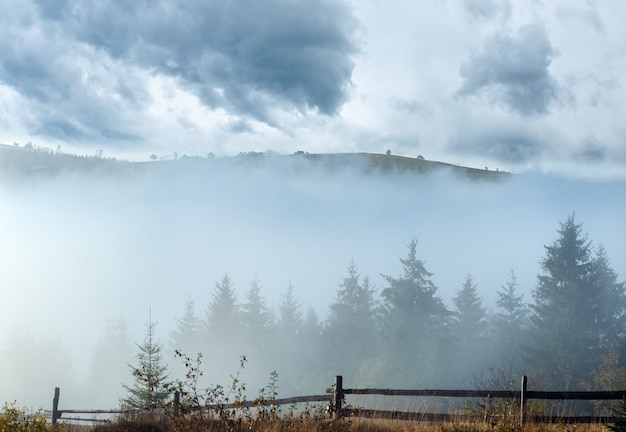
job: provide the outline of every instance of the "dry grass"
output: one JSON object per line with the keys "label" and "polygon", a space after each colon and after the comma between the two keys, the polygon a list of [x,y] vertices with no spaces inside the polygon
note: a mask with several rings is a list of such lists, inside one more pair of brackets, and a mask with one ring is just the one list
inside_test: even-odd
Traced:
{"label": "dry grass", "polygon": [[[92,426],[64,425],[63,432],[217,432],[522,432],[521,428],[516,425],[492,425],[484,423],[456,422],[441,423],[437,422],[426,422],[391,420],[374,420],[353,418],[335,421],[325,420],[274,420],[228,424],[216,421],[177,426],[170,422],[164,421],[159,422],[143,421],[124,421],[103,425]],[[524,427],[523,432],[607,432],[608,428],[602,424],[529,424]]]}

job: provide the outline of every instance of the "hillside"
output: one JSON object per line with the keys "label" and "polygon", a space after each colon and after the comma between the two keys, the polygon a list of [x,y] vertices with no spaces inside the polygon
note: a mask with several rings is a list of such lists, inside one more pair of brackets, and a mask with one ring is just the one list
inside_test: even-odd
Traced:
{"label": "hillside", "polygon": [[76,155],[52,151],[48,149],[25,146],[20,147],[0,144],[0,178],[25,178],[53,176],[62,173],[88,172],[105,175],[116,175],[162,168],[171,169],[184,168],[190,164],[209,167],[222,163],[239,163],[272,168],[281,169],[291,169],[295,171],[319,168],[337,172],[347,168],[361,170],[367,173],[405,173],[424,174],[442,170],[448,170],[458,175],[475,180],[497,180],[506,177],[509,173],[455,165],[443,162],[427,160],[421,157],[413,158],[388,154],[356,153],[313,154],[302,152],[286,155],[282,155],[271,152],[266,153],[254,152],[242,153],[233,157],[217,157],[205,158],[184,156],[175,160],[157,160],[145,162],[132,162],[98,156]]}

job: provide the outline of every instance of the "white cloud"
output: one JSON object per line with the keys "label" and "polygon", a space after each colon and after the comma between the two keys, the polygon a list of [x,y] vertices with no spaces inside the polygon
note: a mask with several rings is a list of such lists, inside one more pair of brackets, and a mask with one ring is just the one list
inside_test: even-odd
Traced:
{"label": "white cloud", "polygon": [[[2,104],[4,128],[0,137],[3,142],[26,141],[84,149],[87,154],[100,147],[109,155],[145,158],[151,153],[230,154],[254,150],[333,152],[392,150],[409,155],[422,154],[448,161],[490,163],[485,157],[509,164],[515,151],[484,151],[490,144],[478,145],[482,137],[494,137],[495,121],[502,142],[528,142],[528,136],[550,135],[531,151],[518,151],[518,158],[535,167],[580,160],[581,155],[595,155],[593,165],[611,163],[624,167],[620,134],[626,96],[622,77],[626,66],[623,23],[626,8],[607,1],[574,1],[566,7],[532,0],[513,2],[505,0],[412,2],[407,0],[334,2],[323,0],[283,8],[215,2],[192,5],[174,0],[161,0],[148,10],[139,4],[113,2],[97,5],[78,1],[38,2],[30,1],[14,3],[0,19],[7,35],[0,38],[0,86],[12,102]],[[467,118],[471,117],[475,144],[460,145]],[[518,125],[514,117],[522,117],[523,126]]]}

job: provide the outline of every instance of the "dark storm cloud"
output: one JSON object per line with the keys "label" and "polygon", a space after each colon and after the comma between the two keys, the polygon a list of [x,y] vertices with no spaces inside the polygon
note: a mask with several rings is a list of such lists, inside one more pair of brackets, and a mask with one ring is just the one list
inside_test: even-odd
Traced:
{"label": "dark storm cloud", "polygon": [[280,128],[280,113],[313,111],[333,116],[349,98],[353,65],[351,57],[357,50],[355,35],[356,21],[346,2],[323,0],[296,2],[286,0],[250,1],[136,1],[85,2],[80,0],[32,0],[0,6],[0,25],[3,29],[0,45],[0,83],[15,91],[24,102],[28,116],[20,118],[27,132],[32,135],[84,143],[113,139],[111,144],[118,145],[143,138],[154,106],[151,77],[163,77],[196,96],[205,106],[222,109],[243,119],[237,130],[244,131],[250,120],[255,119]]}
{"label": "dark storm cloud", "polygon": [[556,52],[548,39],[544,28],[540,25],[528,25],[520,28],[515,35],[497,34],[486,41],[481,51],[472,55],[469,61],[461,66],[460,74],[464,80],[463,84],[456,94],[460,97],[477,96],[484,96],[492,103],[524,116],[542,115],[548,113],[551,106],[559,102],[559,88],[557,82],[550,74],[549,67]]}
{"label": "dark storm cloud", "polygon": [[272,0],[260,2],[244,1],[169,1],[112,1],[86,5],[60,2],[61,12],[50,7],[49,2],[40,1],[42,16],[62,20],[74,37],[109,54],[113,58],[148,68],[156,73],[176,77],[210,107],[221,107],[271,123],[270,109],[280,105],[303,112],[311,108],[328,115],[334,114],[348,98],[353,67],[351,56],[357,48],[353,35],[355,22],[345,2],[318,0],[303,2]]}
{"label": "dark storm cloud", "polygon": [[0,81],[11,87],[28,101],[28,118],[24,119],[30,133],[69,140],[111,137],[118,139],[135,139],[124,113],[128,107],[135,108],[144,106],[149,100],[145,87],[132,73],[118,74],[119,70],[115,65],[101,61],[95,56],[93,51],[83,46],[78,46],[64,36],[62,23],[41,20],[31,5],[24,3],[0,20],[10,37],[0,38]]}

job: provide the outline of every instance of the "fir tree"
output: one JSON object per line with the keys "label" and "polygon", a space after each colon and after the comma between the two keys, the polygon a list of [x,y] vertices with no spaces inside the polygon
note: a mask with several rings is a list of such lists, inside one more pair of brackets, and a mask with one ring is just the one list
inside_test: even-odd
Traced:
{"label": "fir tree", "polygon": [[456,366],[462,375],[466,377],[473,372],[477,365],[481,365],[485,355],[488,351],[486,333],[487,325],[486,310],[482,305],[482,301],[478,294],[476,285],[474,284],[472,276],[468,274],[465,279],[461,289],[456,292],[456,296],[452,300],[455,307],[452,316],[452,322],[451,326],[452,332],[455,337],[457,349],[455,350]]}
{"label": "fir tree", "polygon": [[409,244],[407,257],[400,260],[404,268],[403,275],[397,278],[383,275],[388,285],[382,292],[383,300],[380,325],[385,344],[386,364],[388,371],[388,379],[392,384],[413,385],[431,384],[438,374],[443,359],[449,313],[444,304],[437,294],[437,288],[431,280],[432,273],[428,272],[423,261],[417,259],[416,252],[417,242],[414,238]]}
{"label": "fir tree", "polygon": [[220,282],[216,282],[216,287],[211,301],[208,307],[206,317],[206,323],[208,331],[211,336],[222,337],[226,334],[236,338],[240,329],[240,314],[239,307],[232,283],[229,276],[225,275]]}
{"label": "fir tree", "polygon": [[226,274],[220,282],[216,282],[212,299],[207,308],[205,326],[205,337],[203,345],[203,353],[211,358],[215,371],[221,368],[228,369],[242,355],[246,353],[241,332],[241,313],[230,277]]}
{"label": "fir tree", "polygon": [[323,333],[324,345],[327,354],[328,364],[336,373],[340,373],[349,378],[352,373],[359,368],[360,363],[374,356],[376,352],[376,305],[374,297],[375,290],[371,287],[367,276],[361,281],[357,266],[352,260],[347,268],[348,274],[342,281],[337,291],[335,300],[330,306]]}
{"label": "fir tree", "polygon": [[190,296],[186,301],[183,317],[176,319],[176,328],[172,333],[170,338],[171,340],[170,344],[173,351],[179,351],[188,355],[194,355],[200,351],[200,338],[201,322],[195,312],[195,302]]}
{"label": "fir tree", "polygon": [[616,277],[608,265],[605,253],[600,249],[600,255],[594,256],[590,240],[582,232],[582,225],[576,223],[572,214],[560,227],[557,240],[551,245],[546,247],[546,255],[541,264],[543,273],[538,276],[537,286],[533,291],[533,300],[531,322],[532,337],[529,362],[553,388],[566,389],[582,388],[584,382],[589,382],[591,371],[596,367],[606,340],[618,330],[617,323],[623,311],[623,285],[615,282]]}
{"label": "fir tree", "polygon": [[261,284],[256,276],[250,283],[248,291],[245,294],[245,302],[241,305],[242,339],[242,349],[249,361],[248,369],[251,376],[258,378],[259,382],[249,382],[250,385],[256,384],[263,385],[268,372],[268,367],[277,367],[269,362],[270,356],[273,349],[272,342],[272,317],[271,312],[266,304],[265,298],[261,294]]}
{"label": "fir tree", "polygon": [[618,282],[618,276],[611,266],[610,260],[603,245],[599,245],[594,257],[592,272],[592,279],[594,284],[598,286],[597,309],[594,311],[596,316],[600,341],[602,347],[613,346],[620,341],[624,341],[626,302],[626,284],[623,282]]}
{"label": "fir tree", "polygon": [[[319,373],[327,374],[329,370],[327,360],[322,353],[322,327],[317,312],[310,304],[305,311],[301,332],[301,340],[303,343],[298,347],[296,360],[299,364],[300,374],[304,377],[305,383],[297,389],[300,394],[311,392],[320,391],[319,385]],[[309,377],[314,377],[313,380],[317,379],[313,386],[307,384],[312,381]]]}
{"label": "fir tree", "polygon": [[132,408],[147,409],[152,409],[162,407],[170,396],[170,392],[168,388],[171,384],[168,380],[167,365],[163,363],[163,355],[164,345],[157,339],[156,332],[156,327],[159,322],[152,321],[151,316],[146,325],[146,331],[143,343],[137,345],[138,351],[136,357],[137,365],[129,365],[134,381],[132,386],[123,385],[127,392],[127,396],[122,401],[123,404]]}
{"label": "fir tree", "polygon": [[309,341],[303,340],[304,321],[302,307],[295,294],[294,290],[294,286],[290,280],[281,302],[278,307],[278,314],[273,342],[274,348],[271,360],[283,382],[282,389],[290,393],[296,391],[297,387],[297,381],[301,378],[301,374],[305,368],[301,366],[303,348]]}
{"label": "fir tree", "polygon": [[290,281],[279,307],[278,324],[280,337],[285,340],[296,341],[302,330],[303,324],[302,306],[296,297],[294,291],[294,286],[291,281]]}
{"label": "fir tree", "polygon": [[528,306],[523,300],[523,294],[518,294],[518,283],[516,274],[514,269],[511,269],[508,275],[509,279],[508,281],[497,294],[497,298],[496,302],[497,312],[493,315],[491,323],[491,330],[498,357],[505,357],[510,361],[514,361],[521,352],[521,348],[524,342],[524,336],[528,326]]}
{"label": "fir tree", "polygon": [[248,290],[245,295],[246,301],[241,308],[241,312],[242,326],[247,346],[253,348],[254,351],[262,355],[268,352],[270,348],[271,314],[268,308],[265,300],[261,294],[261,284],[256,276],[251,282]]}

